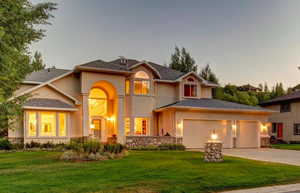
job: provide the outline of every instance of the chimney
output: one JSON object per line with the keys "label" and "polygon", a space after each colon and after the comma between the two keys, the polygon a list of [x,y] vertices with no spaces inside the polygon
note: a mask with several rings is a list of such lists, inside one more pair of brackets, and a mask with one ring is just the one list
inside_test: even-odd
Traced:
{"label": "chimney", "polygon": [[124,56],[119,56],[120,60],[120,64],[127,65],[128,61]]}

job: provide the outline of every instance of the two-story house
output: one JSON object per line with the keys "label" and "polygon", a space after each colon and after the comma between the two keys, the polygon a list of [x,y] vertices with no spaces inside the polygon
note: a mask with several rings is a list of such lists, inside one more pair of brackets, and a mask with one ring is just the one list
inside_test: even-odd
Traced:
{"label": "two-story house", "polygon": [[23,120],[16,123],[18,129],[9,131],[9,139],[14,140],[21,140],[26,143],[31,141],[46,142],[66,142],[73,138],[95,138],[105,143],[115,137],[121,143],[134,143],[138,145],[144,144],[169,143],[182,143],[189,148],[202,148],[212,133],[218,134],[219,140],[223,141],[225,148],[242,147],[260,147],[261,134],[266,130],[268,117],[273,111],[266,109],[212,99],[212,89],[218,85],[203,79],[193,72],[189,73],[184,73],[147,61],[139,61],[123,57],[109,62],[98,60],[77,66],[72,70],[68,70],[51,68],[31,73],[25,80],[19,90],[15,93],[15,97],[27,94],[32,96],[24,106],[24,113]]}
{"label": "two-story house", "polygon": [[271,135],[280,140],[282,140],[288,142],[292,142],[299,143],[300,141],[300,91],[296,91],[296,92],[273,99],[265,102],[260,105],[264,107],[281,113],[276,113],[271,115],[269,118],[269,122],[273,123],[272,124],[272,128],[270,130],[270,135]]}

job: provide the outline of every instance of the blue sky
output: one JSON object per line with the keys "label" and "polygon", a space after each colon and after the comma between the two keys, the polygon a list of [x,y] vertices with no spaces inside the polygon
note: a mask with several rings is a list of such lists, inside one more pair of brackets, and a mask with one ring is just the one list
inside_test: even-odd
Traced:
{"label": "blue sky", "polygon": [[[267,82],[272,85],[276,82],[283,82],[285,86],[292,86],[300,83],[300,72],[297,68],[300,63],[300,1],[296,0],[192,0],[185,1],[179,0],[68,0],[51,0],[58,3],[58,9],[53,13],[55,18],[51,19],[52,25],[44,27],[47,31],[46,36],[43,40],[33,45],[32,50],[40,50],[47,65],[70,69],[76,65],[97,59],[112,60],[119,56],[144,60],[148,60],[162,64],[169,62],[170,56],[174,49],[175,45],[182,46],[188,49],[201,68],[207,63],[210,63],[213,70],[217,75],[222,83],[244,84],[248,83],[255,84]],[[32,0],[34,4],[43,0]]]}

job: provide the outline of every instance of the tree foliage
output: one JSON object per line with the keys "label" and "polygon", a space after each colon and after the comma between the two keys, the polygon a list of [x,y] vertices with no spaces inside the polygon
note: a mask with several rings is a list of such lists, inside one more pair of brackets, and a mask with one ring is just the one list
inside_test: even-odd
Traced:
{"label": "tree foliage", "polygon": [[195,63],[195,61],[191,56],[189,52],[188,53],[184,47],[182,47],[181,51],[176,45],[175,50],[175,51],[171,56],[171,61],[169,65],[169,68],[177,70],[185,73],[192,72],[197,72],[197,67]]}
{"label": "tree foliage", "polygon": [[38,52],[33,58],[29,48],[30,45],[35,42],[42,39],[45,31],[37,27],[48,23],[48,19],[53,16],[49,13],[57,6],[53,3],[42,3],[34,5],[28,0],[0,0],[0,131],[11,127],[8,120],[12,120],[21,114],[21,105],[25,102],[26,96],[19,97],[12,100],[10,100],[14,93],[19,87],[26,75],[43,67],[41,63],[41,56]]}
{"label": "tree foliage", "polygon": [[284,88],[282,83],[278,83],[273,87],[271,91],[269,89],[266,83],[265,84],[265,85],[260,84],[260,86],[262,90],[262,92],[245,91],[239,91],[237,86],[229,84],[228,84],[223,87],[219,87],[215,89],[215,93],[214,98],[243,104],[255,106],[259,104],[266,101],[286,94],[286,92]]}
{"label": "tree foliage", "polygon": [[199,75],[203,78],[208,81],[210,81],[217,84],[219,83],[219,81],[216,76],[212,71],[209,65],[208,63],[203,69],[202,68]]}

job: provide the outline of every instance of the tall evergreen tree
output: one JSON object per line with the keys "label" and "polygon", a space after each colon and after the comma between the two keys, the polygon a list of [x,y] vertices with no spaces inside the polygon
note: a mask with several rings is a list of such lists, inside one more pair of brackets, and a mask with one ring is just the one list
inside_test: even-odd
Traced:
{"label": "tall evergreen tree", "polygon": [[9,121],[14,119],[21,114],[21,107],[26,97],[25,96],[16,98],[14,100],[10,100],[16,90],[17,90],[27,74],[35,70],[36,66],[39,66],[37,60],[40,56],[36,55],[37,59],[32,59],[31,53],[29,49],[30,44],[44,38],[44,31],[38,27],[44,24],[49,24],[48,19],[53,16],[49,13],[57,6],[53,3],[42,3],[35,5],[32,4],[30,0],[1,0],[0,15],[0,130],[7,130],[11,125]]}
{"label": "tall evergreen tree", "polygon": [[176,45],[174,54],[171,55],[171,61],[169,65],[169,68],[177,70],[185,73],[190,72],[192,71],[197,72],[197,67],[195,63],[195,61],[191,56],[186,50],[184,47],[180,50]]}
{"label": "tall evergreen tree", "polygon": [[212,71],[208,63],[201,71],[199,75],[206,80],[213,82],[217,84],[218,84],[219,81],[218,80],[216,76]]}
{"label": "tall evergreen tree", "polygon": [[46,66],[43,61],[42,56],[40,52],[35,52],[34,56],[32,60],[32,71],[38,71],[44,69],[45,69]]}

